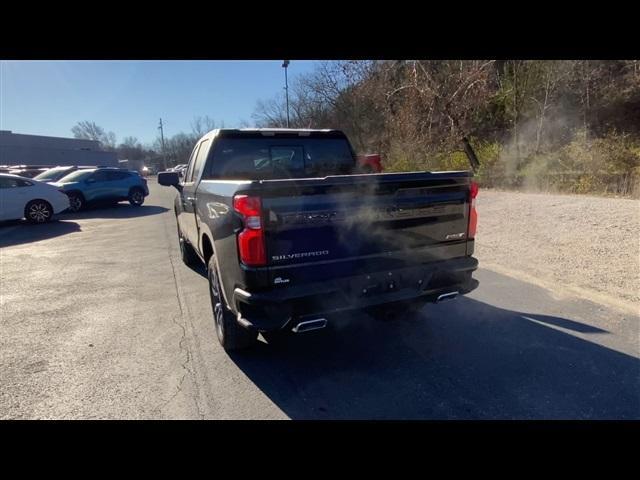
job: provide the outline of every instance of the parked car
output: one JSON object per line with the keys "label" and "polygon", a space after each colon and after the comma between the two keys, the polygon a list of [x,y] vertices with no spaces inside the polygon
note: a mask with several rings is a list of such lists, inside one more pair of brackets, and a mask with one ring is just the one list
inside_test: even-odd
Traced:
{"label": "parked car", "polygon": [[69,206],[69,198],[52,185],[24,177],[1,173],[0,178],[0,220],[12,220],[25,218],[32,223],[44,223],[50,221],[54,215],[66,210]]}
{"label": "parked car", "polygon": [[11,169],[8,173],[26,178],[33,178],[39,175],[48,170],[49,167],[24,167],[22,168],[17,168]]}
{"label": "parked car", "polygon": [[95,166],[58,166],[48,169],[34,177],[33,178],[40,181],[47,182],[56,182],[65,176],[77,170],[82,169],[95,169]]}
{"label": "parked car", "polygon": [[179,164],[169,169],[166,171],[170,171],[177,172],[180,177],[183,176],[184,173],[188,165],[186,164]]}
{"label": "parked car", "polygon": [[52,184],[66,193],[70,202],[70,211],[77,212],[87,205],[94,203],[113,203],[127,199],[133,207],[143,205],[145,197],[149,194],[147,182],[138,172],[115,168],[94,168],[77,170],[64,177]]}
{"label": "parked car", "polygon": [[226,351],[249,347],[261,332],[269,342],[287,332],[301,333],[326,327],[333,313],[364,309],[384,319],[422,307],[426,302],[439,302],[472,291],[479,283],[471,277],[479,263],[473,256],[477,220],[475,200],[478,190],[470,171],[357,174],[357,159],[346,136],[337,130],[254,129],[223,129],[210,132],[199,140],[192,153],[185,178],[180,179],[177,172],[159,172],[158,183],[179,190],[174,203],[182,261],[191,266],[203,261],[207,266],[213,315],[218,339]]}

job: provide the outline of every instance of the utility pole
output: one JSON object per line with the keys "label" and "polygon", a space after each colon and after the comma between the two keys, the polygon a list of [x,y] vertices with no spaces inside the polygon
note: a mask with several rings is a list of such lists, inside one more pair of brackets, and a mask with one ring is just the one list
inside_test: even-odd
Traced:
{"label": "utility pole", "polygon": [[167,165],[166,161],[165,148],[164,138],[163,131],[163,125],[161,117],[159,123],[159,128],[161,136],[161,140],[162,154],[164,170],[167,170]]}
{"label": "utility pole", "polygon": [[284,68],[285,74],[285,87],[286,99],[287,121],[287,128],[289,128],[290,119],[289,118],[289,107],[288,86],[288,82],[287,69],[289,64],[289,60],[284,60],[282,67]]}

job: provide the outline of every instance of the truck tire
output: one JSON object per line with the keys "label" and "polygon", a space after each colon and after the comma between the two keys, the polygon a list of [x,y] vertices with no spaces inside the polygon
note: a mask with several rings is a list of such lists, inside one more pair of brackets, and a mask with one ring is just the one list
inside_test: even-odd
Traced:
{"label": "truck tire", "polygon": [[258,335],[258,331],[246,329],[238,323],[234,314],[227,307],[223,297],[216,266],[215,256],[212,256],[209,261],[207,276],[209,281],[209,288],[216,332],[219,342],[226,351],[233,351],[248,348],[256,343]]}

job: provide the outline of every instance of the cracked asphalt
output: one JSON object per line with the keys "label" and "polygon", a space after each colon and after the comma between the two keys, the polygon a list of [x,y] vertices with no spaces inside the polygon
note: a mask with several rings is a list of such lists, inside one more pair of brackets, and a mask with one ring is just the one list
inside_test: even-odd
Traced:
{"label": "cracked asphalt", "polygon": [[0,224],[0,413],[1,419],[288,419],[640,419],[640,312],[620,310],[578,296],[557,282],[551,286],[482,268],[476,274],[481,286],[465,298],[425,307],[420,314],[393,322],[378,322],[360,313],[335,319],[327,330],[295,336],[277,347],[261,343],[249,352],[227,355],[216,342],[204,269],[191,270],[180,261],[172,203],[174,191],[149,180],[151,193],[144,206],[136,210],[127,204],[63,215],[51,225],[31,226],[16,222]]}

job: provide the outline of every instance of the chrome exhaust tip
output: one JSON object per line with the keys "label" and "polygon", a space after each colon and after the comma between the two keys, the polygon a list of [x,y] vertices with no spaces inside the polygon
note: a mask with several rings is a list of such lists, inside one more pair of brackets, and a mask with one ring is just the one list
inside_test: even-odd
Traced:
{"label": "chrome exhaust tip", "polygon": [[315,319],[301,322],[291,329],[295,333],[301,333],[313,330],[317,330],[326,327],[328,321],[324,318]]}
{"label": "chrome exhaust tip", "polygon": [[436,303],[440,303],[441,301],[448,300],[456,298],[459,293],[458,291],[453,291],[455,292],[451,292],[439,295],[436,300]]}

